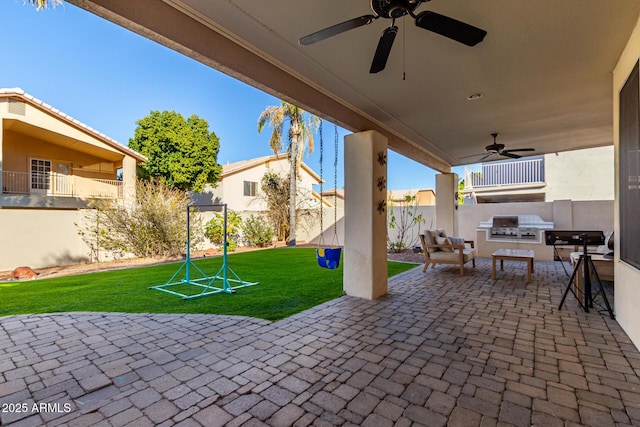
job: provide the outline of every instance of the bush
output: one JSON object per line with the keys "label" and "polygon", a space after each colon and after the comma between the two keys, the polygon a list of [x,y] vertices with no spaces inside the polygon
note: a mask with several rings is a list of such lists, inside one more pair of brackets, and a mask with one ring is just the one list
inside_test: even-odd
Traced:
{"label": "bush", "polygon": [[252,214],[244,223],[242,228],[243,232],[243,241],[245,244],[250,246],[265,247],[271,243],[274,237],[274,230],[269,226],[267,221],[262,216],[255,216]]}
{"label": "bush", "polygon": [[[169,188],[163,180],[153,181],[143,181],[139,180],[136,185],[136,203],[127,204],[114,200],[100,200],[93,203],[90,210],[86,213],[83,224],[78,225],[79,233],[90,248],[92,259],[100,261],[105,252],[116,258],[129,253],[138,257],[175,256],[185,253],[186,229],[186,208],[191,201],[183,190]],[[199,215],[192,214],[191,223],[191,243],[192,249],[202,241],[202,224]]]}
{"label": "bush", "polygon": [[[213,218],[205,224],[205,235],[215,246],[222,247],[224,240],[224,215],[219,213],[215,213]],[[227,212],[227,234],[228,250],[232,251],[236,249],[240,236],[240,232],[242,225],[242,219],[239,214],[234,211],[229,209]]]}

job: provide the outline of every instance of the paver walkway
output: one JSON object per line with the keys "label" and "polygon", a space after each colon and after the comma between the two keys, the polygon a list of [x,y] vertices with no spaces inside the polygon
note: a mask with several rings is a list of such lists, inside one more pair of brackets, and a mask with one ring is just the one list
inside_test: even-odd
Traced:
{"label": "paver walkway", "polygon": [[507,265],[499,280],[491,280],[490,260],[479,260],[478,267],[460,278],[456,269],[444,266],[422,273],[420,267],[391,279],[389,296],[373,302],[345,296],[276,323],[248,318],[204,315],[136,315],[105,313],[85,313],[0,317],[0,420],[2,425],[137,426],[260,425],[283,426],[328,425],[401,426],[418,425],[487,426],[640,425],[640,354],[616,322],[596,312],[582,313],[570,297],[562,311],[556,310],[566,278],[558,263],[537,263],[532,283],[527,284],[522,264]]}

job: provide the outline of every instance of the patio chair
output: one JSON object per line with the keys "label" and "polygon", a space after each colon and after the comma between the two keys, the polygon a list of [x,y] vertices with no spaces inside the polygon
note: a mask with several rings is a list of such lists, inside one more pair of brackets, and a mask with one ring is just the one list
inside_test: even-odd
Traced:
{"label": "patio chair", "polygon": [[[464,265],[471,260],[473,268],[475,268],[475,255],[474,241],[456,237],[447,237],[444,230],[427,230],[419,236],[425,256],[425,264],[423,270],[424,273],[430,264],[435,268],[436,264],[450,264],[459,265],[460,269],[460,275],[464,277]],[[466,248],[466,244],[470,244],[470,248]]]}

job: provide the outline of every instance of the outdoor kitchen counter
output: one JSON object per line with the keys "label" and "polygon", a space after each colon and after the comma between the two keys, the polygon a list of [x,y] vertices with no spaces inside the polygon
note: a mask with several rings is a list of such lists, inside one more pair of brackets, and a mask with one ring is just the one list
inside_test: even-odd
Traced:
{"label": "outdoor kitchen counter", "polygon": [[543,243],[520,241],[506,239],[502,240],[487,240],[487,230],[483,228],[477,228],[476,246],[477,256],[481,258],[491,258],[493,253],[500,249],[512,249],[533,250],[535,259],[537,261],[554,261],[553,246],[547,246]]}
{"label": "outdoor kitchen counter", "polygon": [[553,246],[545,246],[544,231],[553,228],[553,222],[545,221],[538,215],[494,215],[487,221],[481,221],[476,231],[477,256],[483,258],[490,258],[494,252],[500,249],[527,250],[533,251],[536,260],[543,261],[554,261]]}

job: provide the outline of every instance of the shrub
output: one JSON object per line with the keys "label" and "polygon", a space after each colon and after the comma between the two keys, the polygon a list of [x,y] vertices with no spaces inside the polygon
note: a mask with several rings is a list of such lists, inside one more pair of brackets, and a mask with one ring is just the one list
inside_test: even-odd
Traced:
{"label": "shrub", "polygon": [[[224,215],[219,213],[215,213],[213,218],[205,224],[205,235],[215,246],[222,247],[224,240]],[[240,232],[242,225],[242,219],[239,214],[234,211],[229,209],[227,212],[227,234],[228,250],[232,251],[236,249],[240,236]]]}
{"label": "shrub", "polygon": [[387,216],[389,230],[394,229],[396,233],[394,241],[389,237],[391,233],[388,231],[388,243],[389,249],[395,252],[400,252],[409,247],[413,247],[417,244],[421,226],[425,221],[422,214],[418,212],[417,196],[405,195],[400,202],[394,201],[392,193],[388,191]]}
{"label": "shrub", "polygon": [[274,235],[274,231],[268,224],[267,220],[260,216],[256,216],[252,214],[249,218],[245,220],[242,228],[243,232],[243,242],[247,245],[251,246],[264,247],[268,245],[272,242]]}
{"label": "shrub", "polygon": [[[184,253],[186,237],[186,208],[191,201],[183,190],[169,188],[163,180],[142,181],[138,180],[136,186],[136,198],[135,203],[126,204],[119,201],[106,199],[93,202],[81,225],[76,224],[83,239],[90,249],[92,258],[100,261],[101,254],[106,252],[117,258],[129,253],[138,257],[175,256]],[[202,241],[202,224],[199,215],[192,213],[191,224],[191,243],[192,249]]]}

